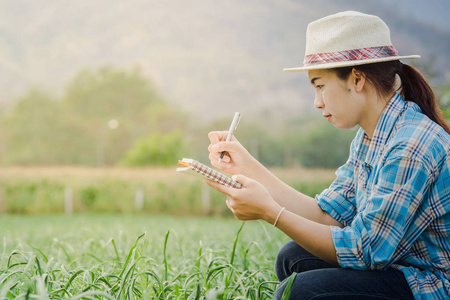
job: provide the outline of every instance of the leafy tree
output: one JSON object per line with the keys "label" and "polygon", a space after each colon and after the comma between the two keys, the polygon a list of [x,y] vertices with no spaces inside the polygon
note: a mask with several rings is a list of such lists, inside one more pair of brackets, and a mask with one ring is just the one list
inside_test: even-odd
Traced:
{"label": "leafy tree", "polygon": [[[154,86],[145,78],[141,75],[139,69],[134,69],[126,71],[107,66],[96,70],[86,69],[80,71],[69,84],[62,102],[67,113],[74,116],[78,120],[79,126],[78,135],[74,137],[77,149],[84,149],[73,156],[74,161],[90,165],[111,165],[116,163],[124,154],[132,143],[138,138],[156,129],[151,126],[151,120],[157,117],[152,111],[152,107],[160,107],[166,105]],[[118,126],[113,131],[109,125],[111,120],[117,120]]]}
{"label": "leafy tree", "polygon": [[37,88],[33,88],[18,100],[17,105],[4,115],[3,118],[6,149],[3,160],[7,164],[17,163],[26,165],[37,164],[51,164],[59,148],[57,137],[61,135],[63,131],[61,113],[61,108],[55,99],[46,92]]}
{"label": "leafy tree", "polygon": [[152,134],[145,138],[139,139],[127,153],[121,164],[125,166],[167,166],[177,164],[177,159],[181,159],[184,154],[183,137],[180,130],[176,130],[169,134],[161,134],[157,132]]}
{"label": "leafy tree", "polygon": [[356,133],[355,130],[346,130],[338,129],[327,123],[320,121],[312,123],[301,131],[297,133],[295,137],[292,135],[287,144],[290,146],[291,150],[292,160],[299,162],[302,166],[309,167],[334,168],[338,167],[346,162],[349,152],[350,144]]}
{"label": "leafy tree", "polygon": [[79,72],[68,85],[66,89],[66,94],[63,100],[64,103],[71,112],[77,113],[90,120],[100,122],[111,119],[134,119],[138,117],[142,118],[145,111],[149,105],[157,103],[162,104],[164,101],[153,84],[147,79],[143,77],[138,68],[127,71],[116,69],[110,66],[105,66],[96,70],[84,69]]}
{"label": "leafy tree", "polygon": [[86,69],[82,70],[69,82],[62,99],[55,99],[45,92],[37,89],[33,89],[16,101],[16,105],[2,118],[2,134],[5,145],[1,150],[4,163],[15,164],[53,164],[114,165],[121,160],[130,147],[136,140],[156,132],[163,134],[172,132],[176,128],[185,128],[187,117],[168,104],[159,94],[155,86],[140,73],[139,69],[122,70],[111,67],[102,67],[96,70]]}

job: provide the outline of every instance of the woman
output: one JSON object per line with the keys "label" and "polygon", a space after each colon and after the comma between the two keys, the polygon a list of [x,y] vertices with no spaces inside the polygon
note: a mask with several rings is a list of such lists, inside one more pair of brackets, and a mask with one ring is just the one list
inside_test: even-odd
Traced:
{"label": "woman", "polygon": [[[263,219],[281,230],[292,239],[279,252],[276,263],[276,274],[282,283],[275,295],[280,299],[290,274],[296,274],[289,299],[448,299],[450,295],[450,128],[438,109],[435,96],[425,79],[411,66],[401,63],[400,59],[420,58],[417,56],[399,56],[391,43],[389,29],[378,17],[355,12],[344,12],[315,21],[308,26],[304,66],[285,71],[308,71],[309,79],[315,90],[315,107],[321,110],[324,117],[338,128],[361,127],[352,143],[347,163],[337,170],[335,180],[331,186],[313,199],[289,187],[266,169],[249,154],[236,139],[226,143],[226,132],[210,132],[210,160],[214,166],[234,175],[234,179],[243,184],[243,189],[233,189],[208,181],[209,185],[226,195],[228,208],[241,220]],[[217,163],[221,151],[228,151],[221,164]]]}

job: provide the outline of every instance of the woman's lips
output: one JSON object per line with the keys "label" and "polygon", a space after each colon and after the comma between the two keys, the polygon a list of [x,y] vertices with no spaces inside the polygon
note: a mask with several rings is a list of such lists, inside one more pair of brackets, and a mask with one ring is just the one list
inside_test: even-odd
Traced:
{"label": "woman's lips", "polygon": [[331,116],[330,114],[326,115],[322,115],[328,120],[326,121],[330,122]]}

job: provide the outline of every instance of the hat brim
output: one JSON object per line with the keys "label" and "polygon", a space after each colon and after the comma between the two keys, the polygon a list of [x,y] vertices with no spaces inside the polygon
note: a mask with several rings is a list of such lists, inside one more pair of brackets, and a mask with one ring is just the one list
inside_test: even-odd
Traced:
{"label": "hat brim", "polygon": [[408,56],[397,56],[378,58],[360,60],[356,60],[337,62],[321,64],[313,65],[304,67],[288,68],[284,68],[283,71],[292,72],[298,72],[312,70],[324,69],[328,69],[342,67],[353,66],[367,64],[380,62],[397,60],[406,59],[419,59],[421,55],[410,55]]}

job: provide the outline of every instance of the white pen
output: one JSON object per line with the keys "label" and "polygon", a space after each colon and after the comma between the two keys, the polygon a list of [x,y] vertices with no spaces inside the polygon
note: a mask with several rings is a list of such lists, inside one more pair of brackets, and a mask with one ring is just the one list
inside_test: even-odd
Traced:
{"label": "white pen", "polygon": [[[241,115],[239,112],[236,112],[234,116],[233,120],[229,129],[228,134],[226,140],[228,142],[230,141],[234,131],[236,130],[238,125],[240,121]],[[218,164],[220,164],[224,156],[226,151],[223,151],[222,150],[221,155],[218,161]]]}

